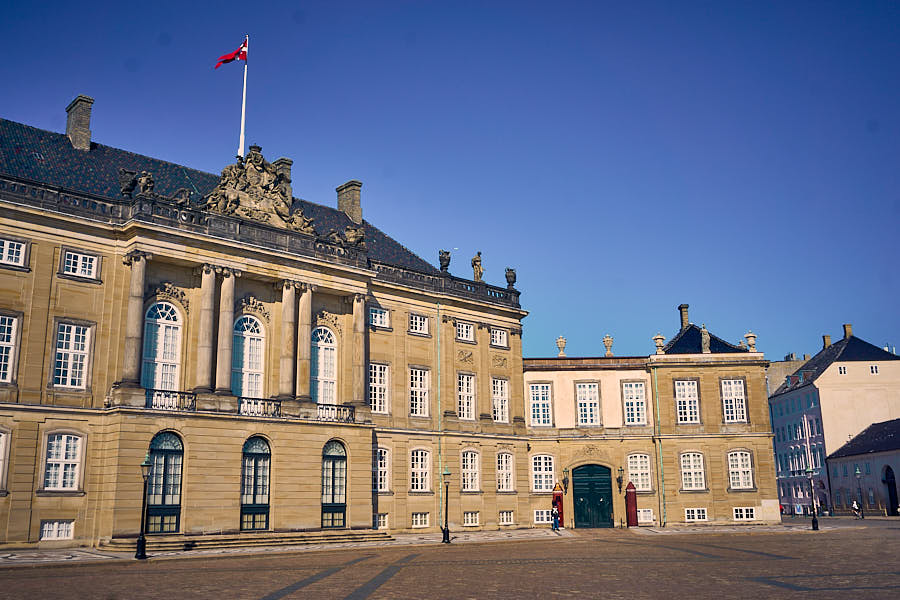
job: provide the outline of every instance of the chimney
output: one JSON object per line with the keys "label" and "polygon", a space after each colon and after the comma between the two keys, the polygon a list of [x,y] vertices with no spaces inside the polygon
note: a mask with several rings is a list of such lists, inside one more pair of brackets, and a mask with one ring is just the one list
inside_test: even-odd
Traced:
{"label": "chimney", "polygon": [[822,336],[823,342],[823,349],[830,347],[832,343],[831,340],[831,336],[829,335],[824,335]]}
{"label": "chimney", "polygon": [[286,183],[286,190],[289,197],[289,203],[292,203],[293,194],[292,196],[291,175],[291,170],[293,161],[290,159],[282,156],[273,162],[277,174],[283,177]]}
{"label": "chimney", "polygon": [[844,335],[844,339],[847,339],[853,335],[852,330],[852,324],[846,323],[848,324],[843,324]]}
{"label": "chimney", "polygon": [[67,117],[66,134],[74,148],[78,150],[89,151],[91,143],[91,136],[90,123],[92,106],[94,99],[84,95],[79,95],[66,107]]}
{"label": "chimney", "polygon": [[362,213],[360,199],[360,195],[362,183],[356,180],[351,180],[336,188],[338,199],[338,209],[344,212],[352,221],[358,225],[362,223]]}
{"label": "chimney", "polygon": [[680,311],[681,329],[682,330],[686,329],[689,325],[688,312],[689,304],[682,304],[678,306],[678,310]]}

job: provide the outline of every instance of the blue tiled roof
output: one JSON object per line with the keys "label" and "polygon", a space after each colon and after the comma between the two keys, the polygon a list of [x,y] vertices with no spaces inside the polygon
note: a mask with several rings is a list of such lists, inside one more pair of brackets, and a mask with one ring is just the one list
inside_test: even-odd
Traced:
{"label": "blue tiled roof", "polygon": [[[171,196],[182,187],[192,191],[192,202],[198,202],[216,186],[219,176],[180,165],[92,142],[89,151],[75,150],[66,135],[40,129],[0,118],[0,173],[74,191],[116,199],[120,198],[119,169],[124,168],[135,172],[147,171],[152,174],[155,184],[154,191],[164,196]],[[432,274],[439,273],[437,269],[373,225],[364,221],[368,253],[371,260]],[[319,234],[326,235],[332,228],[341,233],[352,222],[343,212],[334,208],[294,198],[294,206],[301,205],[305,215],[314,219],[314,226]]]}

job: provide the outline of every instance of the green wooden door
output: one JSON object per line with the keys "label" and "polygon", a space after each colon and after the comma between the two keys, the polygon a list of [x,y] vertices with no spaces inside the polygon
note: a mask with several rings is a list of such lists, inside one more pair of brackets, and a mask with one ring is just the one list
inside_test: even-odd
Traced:
{"label": "green wooden door", "polygon": [[598,465],[584,465],[573,470],[573,494],[575,526],[588,528],[593,527],[613,527],[611,469]]}

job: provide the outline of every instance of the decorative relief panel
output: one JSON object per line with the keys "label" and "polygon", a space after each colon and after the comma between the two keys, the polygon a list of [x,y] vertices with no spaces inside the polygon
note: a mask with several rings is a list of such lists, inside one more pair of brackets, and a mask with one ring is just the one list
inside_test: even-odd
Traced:
{"label": "decorative relief panel", "polygon": [[163,282],[155,287],[151,287],[145,298],[156,297],[157,300],[172,300],[181,304],[186,312],[189,310],[189,302],[184,291],[177,287],[172,282]]}
{"label": "decorative relief panel", "polygon": [[270,319],[270,315],[264,304],[258,299],[251,295],[249,295],[240,301],[240,305],[239,312],[252,313],[263,318],[268,323]]}
{"label": "decorative relief panel", "polygon": [[457,350],[457,361],[468,364],[474,364],[474,359],[473,352],[465,350]]}
{"label": "decorative relief panel", "polygon": [[330,312],[326,310],[323,310],[316,314],[315,321],[315,325],[328,327],[334,330],[340,335],[342,332],[339,315]]}
{"label": "decorative relief panel", "polygon": [[491,363],[493,367],[498,368],[503,368],[507,367],[508,359],[504,356],[494,354],[496,355],[492,355]]}

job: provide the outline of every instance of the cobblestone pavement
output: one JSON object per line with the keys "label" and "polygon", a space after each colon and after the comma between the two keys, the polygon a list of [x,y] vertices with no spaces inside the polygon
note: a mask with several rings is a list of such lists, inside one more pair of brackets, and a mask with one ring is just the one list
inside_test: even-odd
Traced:
{"label": "cobblestone pavement", "polygon": [[90,560],[62,565],[37,565],[33,568],[0,569],[0,598],[97,598],[102,600],[168,598],[275,600],[305,598],[359,600],[371,599],[456,598],[500,599],[513,598],[685,598],[716,599],[781,597],[827,599],[900,597],[900,521],[831,528],[817,532],[796,528],[773,531],[742,529],[740,533],[709,530],[688,535],[655,535],[624,530],[577,530],[560,537],[541,536],[475,543],[433,544],[430,536],[417,545],[389,545],[284,554],[255,553],[238,556],[201,556],[188,560],[177,559],[102,563]]}

